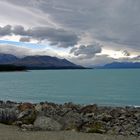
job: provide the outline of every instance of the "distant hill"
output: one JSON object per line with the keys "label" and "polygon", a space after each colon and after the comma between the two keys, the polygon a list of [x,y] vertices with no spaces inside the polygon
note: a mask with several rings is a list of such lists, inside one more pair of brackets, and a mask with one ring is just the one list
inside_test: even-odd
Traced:
{"label": "distant hill", "polygon": [[97,68],[104,69],[119,69],[123,68],[127,69],[132,68],[136,68],[134,69],[140,68],[140,62],[134,62],[136,63],[130,62],[112,62],[114,63],[107,64],[103,66],[99,67],[95,67]]}
{"label": "distant hill", "polygon": [[17,60],[19,59],[15,56],[10,54],[4,54],[0,53],[0,64],[4,64],[13,62]]}
{"label": "distant hill", "polygon": [[82,67],[77,65],[65,59],[60,59],[56,57],[46,56],[28,56],[26,57],[25,57],[14,62],[13,64],[16,65],[21,66],[25,66],[30,69],[62,69],[60,68],[64,69],[63,68],[69,69],[70,68],[74,69],[79,68],[84,68]]}
{"label": "distant hill", "polygon": [[18,58],[12,55],[8,54],[3,54],[3,55],[1,54],[0,64],[10,64],[18,66],[24,66],[28,69],[84,69],[84,67],[77,65],[65,59],[60,59],[56,57],[46,56],[42,56],[38,55],[34,56],[27,56],[23,58]]}

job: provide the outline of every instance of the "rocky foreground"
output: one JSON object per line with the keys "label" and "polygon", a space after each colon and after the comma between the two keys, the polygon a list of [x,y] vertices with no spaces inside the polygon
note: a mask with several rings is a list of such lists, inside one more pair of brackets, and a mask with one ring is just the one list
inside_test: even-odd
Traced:
{"label": "rocky foreground", "polygon": [[130,107],[107,107],[97,106],[96,104],[83,106],[85,105],[79,105],[71,103],[59,104],[50,103],[46,102],[42,102],[38,104],[24,103],[19,103],[8,101],[6,102],[0,101],[0,123],[19,126],[20,129],[24,131],[28,130],[32,131],[41,130],[52,131],[69,130],[81,132],[92,133],[96,133],[116,135],[123,135],[130,136],[128,135],[140,136],[140,108]]}

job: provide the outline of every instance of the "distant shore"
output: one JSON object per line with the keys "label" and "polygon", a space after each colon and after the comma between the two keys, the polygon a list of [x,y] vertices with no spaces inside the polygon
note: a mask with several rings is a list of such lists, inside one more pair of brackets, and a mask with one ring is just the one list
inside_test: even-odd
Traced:
{"label": "distant shore", "polygon": [[35,131],[39,130],[52,131],[67,131],[65,130],[74,131],[88,133],[96,133],[113,135],[136,136],[140,136],[140,107],[117,107],[97,106],[96,104],[90,105],[80,105],[71,103],[59,104],[44,102],[34,104],[30,103],[18,103],[10,101],[4,102],[5,101],[0,101],[0,123],[11,125],[15,125],[19,127],[20,130],[27,131]]}
{"label": "distant shore", "polygon": [[6,72],[19,71],[26,71],[27,70],[25,66],[19,66],[7,64],[0,64],[0,72]]}
{"label": "distant shore", "polygon": [[20,65],[22,66],[18,65],[20,66],[16,65],[10,64],[0,64],[0,72],[7,72],[16,71],[20,71],[35,70],[70,70],[85,69],[92,69],[90,68],[81,67],[79,66],[80,67],[76,66],[78,67],[66,66],[67,67],[63,66],[59,66],[61,67],[58,66],[59,67],[54,66],[48,66],[50,67],[44,66],[35,66],[33,67],[29,66],[31,67],[27,66],[29,67],[25,66]]}

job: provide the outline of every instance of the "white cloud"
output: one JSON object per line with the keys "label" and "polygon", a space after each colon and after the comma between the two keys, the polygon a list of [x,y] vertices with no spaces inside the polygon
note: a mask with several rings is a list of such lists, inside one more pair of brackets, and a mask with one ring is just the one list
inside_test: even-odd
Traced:
{"label": "white cloud", "polygon": [[0,53],[10,54],[14,55],[18,57],[22,57],[30,55],[47,55],[52,56],[61,57],[61,56],[57,54],[58,53],[54,51],[46,48],[41,48],[43,49],[38,48],[34,49],[32,48],[24,47],[13,45],[0,44]]}
{"label": "white cloud", "polygon": [[77,64],[89,67],[100,66],[104,65],[105,64],[110,63],[116,60],[106,55],[95,55],[95,56],[89,59],[78,59],[75,57],[69,57],[68,59],[71,61],[76,63]]}

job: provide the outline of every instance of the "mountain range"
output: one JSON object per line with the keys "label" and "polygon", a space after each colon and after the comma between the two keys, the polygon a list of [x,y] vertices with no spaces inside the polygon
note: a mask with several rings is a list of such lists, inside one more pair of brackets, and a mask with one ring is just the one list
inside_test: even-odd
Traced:
{"label": "mountain range", "polygon": [[[0,65],[7,65],[22,66],[26,67],[28,69],[85,69],[84,67],[77,65],[65,59],[61,59],[56,57],[48,56],[34,55],[36,56],[28,56],[21,58],[19,58],[11,54],[6,54],[0,53]],[[93,68],[100,69],[118,69],[125,68],[125,69],[132,68],[140,68],[140,62],[114,62],[107,64],[103,66],[97,66]]]}
{"label": "mountain range", "polygon": [[140,68],[140,62],[114,62],[107,64],[103,66],[98,66],[94,68],[96,68],[99,69],[97,68],[102,69],[130,69],[131,68],[136,69]]}
{"label": "mountain range", "polygon": [[84,67],[77,65],[65,59],[61,59],[56,57],[46,56],[34,55],[36,56],[28,56],[21,58],[19,58],[13,55],[9,54],[0,54],[0,64],[4,64],[8,65],[7,64],[19,66],[24,66],[28,69],[84,69]]}
{"label": "mountain range", "polygon": [[0,64],[4,64],[11,63],[17,60],[19,59],[15,56],[10,54],[4,54],[0,53]]}

